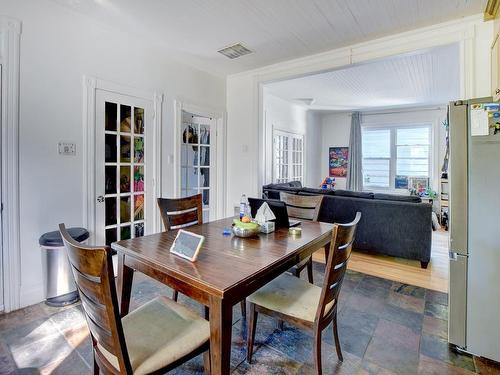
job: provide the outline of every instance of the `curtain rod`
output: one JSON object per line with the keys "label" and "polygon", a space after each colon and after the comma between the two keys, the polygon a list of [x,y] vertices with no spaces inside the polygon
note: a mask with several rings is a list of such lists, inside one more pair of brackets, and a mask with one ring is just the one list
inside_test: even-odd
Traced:
{"label": "curtain rod", "polygon": [[[430,111],[443,110],[447,108],[445,107],[434,107],[436,108],[431,108],[413,109],[396,111],[386,112],[371,112],[353,111],[356,112],[360,112],[361,116],[368,116],[381,115],[396,114],[409,113],[413,112]],[[350,113],[349,116],[352,116],[352,113]]]}

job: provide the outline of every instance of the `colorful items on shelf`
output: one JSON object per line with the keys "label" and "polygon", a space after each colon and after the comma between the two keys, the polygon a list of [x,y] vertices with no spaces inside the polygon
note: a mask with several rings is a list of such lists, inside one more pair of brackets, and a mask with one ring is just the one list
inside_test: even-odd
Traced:
{"label": "colorful items on shelf", "polygon": [[421,187],[417,188],[411,188],[409,189],[410,195],[423,197],[431,199],[435,199],[437,196],[437,192],[431,189],[432,188],[426,188]]}
{"label": "colorful items on shelf", "polygon": [[325,190],[330,189],[334,189],[336,183],[334,178],[327,176],[323,181],[320,186],[321,188]]}
{"label": "colorful items on shelf", "polygon": [[134,176],[134,191],[136,192],[140,192],[144,191],[144,175],[143,168],[141,167],[135,167]]}

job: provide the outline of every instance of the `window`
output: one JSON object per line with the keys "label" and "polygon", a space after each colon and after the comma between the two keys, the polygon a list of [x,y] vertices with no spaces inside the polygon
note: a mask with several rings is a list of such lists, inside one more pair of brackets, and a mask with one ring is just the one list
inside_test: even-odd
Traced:
{"label": "window", "polygon": [[303,181],[303,136],[301,135],[289,133],[281,131],[274,131],[273,141],[274,145],[274,163],[273,167],[274,173],[274,180],[276,183],[280,183],[292,181]]}
{"label": "window", "polygon": [[431,171],[431,125],[415,125],[409,126],[363,127],[362,131],[363,173],[363,184],[365,189],[384,190],[416,188],[418,190],[424,190],[430,185]]}

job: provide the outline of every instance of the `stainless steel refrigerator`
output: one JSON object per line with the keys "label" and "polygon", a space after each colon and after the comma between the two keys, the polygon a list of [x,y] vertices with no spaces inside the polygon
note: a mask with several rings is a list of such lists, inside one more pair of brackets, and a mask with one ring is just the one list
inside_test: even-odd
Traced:
{"label": "stainless steel refrigerator", "polygon": [[448,322],[449,342],[473,354],[500,361],[500,109],[498,103],[493,103],[491,97],[466,101],[452,102],[449,107],[449,129],[450,155],[448,177],[450,188],[449,195],[450,237],[449,318]]}

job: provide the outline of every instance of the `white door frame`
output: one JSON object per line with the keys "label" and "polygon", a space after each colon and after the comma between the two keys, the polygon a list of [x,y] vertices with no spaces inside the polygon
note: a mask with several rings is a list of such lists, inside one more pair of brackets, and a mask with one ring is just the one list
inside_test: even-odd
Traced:
{"label": "white door frame", "polygon": [[6,312],[18,309],[20,305],[21,263],[20,255],[19,168],[19,116],[20,46],[21,22],[15,19],[0,15],[0,63],[2,70],[1,95],[2,99],[0,112],[1,116],[1,179],[2,203],[3,209],[1,215],[1,246],[3,285],[4,305],[2,309]]}
{"label": "white door frame", "polygon": [[216,120],[216,150],[217,154],[216,161],[216,183],[215,187],[216,195],[216,220],[225,217],[226,209],[226,157],[226,112],[202,107],[175,100],[174,105],[175,126],[174,131],[174,194],[176,198],[181,196],[180,186],[181,182],[180,175],[180,162],[182,115],[182,110],[199,116],[212,118]]}
{"label": "white door frame", "polygon": [[[93,235],[96,231],[96,219],[95,202],[96,198],[95,185],[96,178],[95,155],[96,113],[96,96],[97,90],[101,90],[123,95],[140,98],[149,101],[153,102],[153,125],[151,133],[154,139],[153,146],[153,166],[149,169],[153,171],[153,195],[156,197],[160,196],[161,188],[161,134],[163,94],[159,94],[156,92],[145,91],[92,77],[84,76],[82,81],[83,91],[83,130],[84,134],[83,138],[84,142],[83,175],[84,186],[83,203],[83,220],[84,226],[91,232],[90,243],[93,243],[94,236]],[[160,218],[158,214],[153,215],[152,231],[156,232],[160,230]]]}

